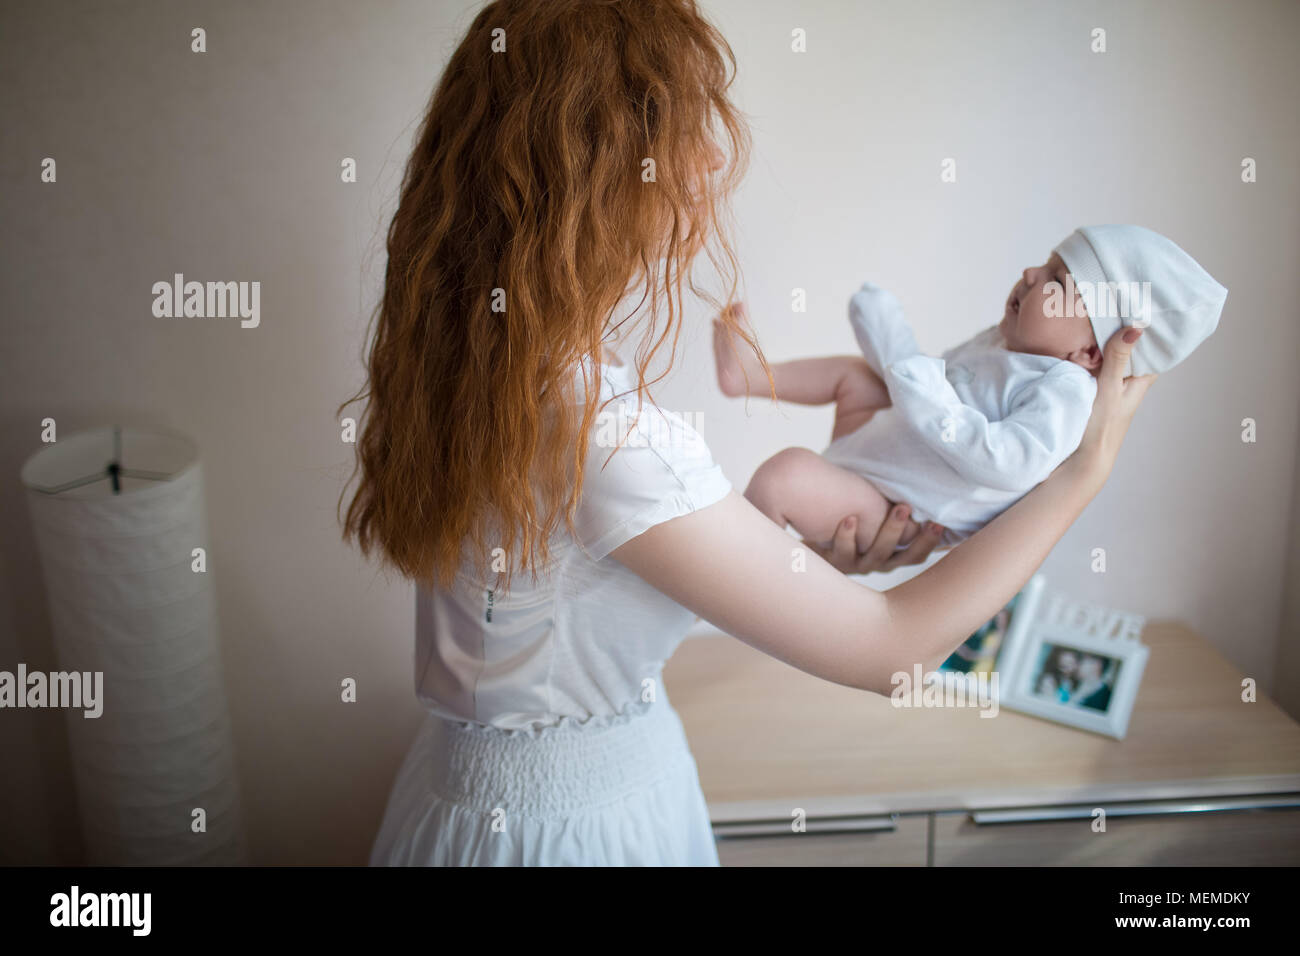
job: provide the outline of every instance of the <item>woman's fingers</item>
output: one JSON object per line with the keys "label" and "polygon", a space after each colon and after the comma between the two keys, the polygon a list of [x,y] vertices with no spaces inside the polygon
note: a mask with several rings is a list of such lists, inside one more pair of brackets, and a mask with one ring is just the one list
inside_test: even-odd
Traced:
{"label": "woman's fingers", "polygon": [[1151,385],[1158,377],[1157,373],[1149,373],[1139,376],[1132,376],[1125,380],[1126,394],[1133,402],[1136,407]]}
{"label": "woman's fingers", "polygon": [[852,573],[856,566],[858,557],[856,539],[856,516],[847,516],[837,527],[832,543],[831,553],[828,558],[829,563],[838,570],[848,573]]}
{"label": "woman's fingers", "polygon": [[1142,333],[1141,329],[1129,327],[1117,331],[1106,344],[1103,364],[1099,374],[1093,410],[1076,454],[1081,455],[1099,464],[1105,474],[1109,474],[1134,414],[1143,397],[1156,377],[1154,373],[1138,376],[1127,376],[1129,358]]}
{"label": "woman's fingers", "polygon": [[859,561],[857,573],[867,573],[883,569],[893,555],[910,517],[910,507],[906,505],[896,505],[891,508],[869,548]]}
{"label": "woman's fingers", "polygon": [[913,539],[904,551],[892,554],[878,570],[884,572],[893,570],[897,567],[922,563],[927,559],[942,539],[943,527],[932,522],[927,522],[923,529]]}
{"label": "woman's fingers", "polygon": [[1134,377],[1127,374],[1130,369],[1130,356],[1143,331],[1141,328],[1130,327],[1117,331],[1108,344],[1102,370],[1104,385],[1110,387],[1111,393],[1121,395],[1124,401],[1123,410],[1131,417],[1147,390],[1157,377],[1156,372]]}
{"label": "woman's fingers", "polygon": [[1129,358],[1135,345],[1142,333],[1142,329],[1133,327],[1117,330],[1104,347],[1103,363],[1099,376],[1099,385],[1108,386],[1113,390],[1120,387],[1128,372]]}
{"label": "woman's fingers", "polygon": [[[865,574],[878,571],[890,571],[897,567],[924,562],[942,539],[943,527],[928,521],[923,527],[910,519],[910,506],[898,505],[891,509],[867,552],[859,555],[857,551],[857,518],[849,515],[838,524],[830,546],[825,547],[804,539],[803,545],[817,554],[838,570],[847,574]],[[903,551],[896,550],[902,535],[907,532],[912,534],[909,544]]]}
{"label": "woman's fingers", "polygon": [[817,554],[833,567],[845,573],[855,573],[857,560],[856,543],[856,517],[848,516],[839,523],[829,548],[807,539],[802,540],[802,545]]}

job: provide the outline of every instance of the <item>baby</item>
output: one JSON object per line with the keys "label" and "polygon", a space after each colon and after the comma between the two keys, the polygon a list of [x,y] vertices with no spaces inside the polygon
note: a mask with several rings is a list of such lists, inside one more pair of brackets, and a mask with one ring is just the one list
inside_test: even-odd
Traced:
{"label": "baby", "polygon": [[[809,541],[828,547],[842,518],[856,514],[858,551],[865,553],[895,502],[909,503],[915,522],[933,521],[944,528],[939,547],[949,547],[969,536],[1047,477],[1078,446],[1091,414],[1105,344],[1122,325],[1145,329],[1131,354],[1129,374],[1162,373],[1182,361],[1215,330],[1228,292],[1172,240],[1133,224],[1081,227],[1059,244],[1044,264],[1027,268],[1009,293],[1001,321],[935,359],[920,352],[894,295],[868,282],[850,299],[849,318],[863,357],[811,358],[771,366],[778,399],[809,405],[836,404],[831,443],[821,455],[804,448],[787,448],[761,464],[746,490],[746,498],[782,527],[789,525]],[[720,387],[727,396],[746,395],[747,383],[765,379],[755,356],[740,357],[720,321],[715,321],[714,349]],[[908,545],[922,525],[911,523],[898,548]]]}

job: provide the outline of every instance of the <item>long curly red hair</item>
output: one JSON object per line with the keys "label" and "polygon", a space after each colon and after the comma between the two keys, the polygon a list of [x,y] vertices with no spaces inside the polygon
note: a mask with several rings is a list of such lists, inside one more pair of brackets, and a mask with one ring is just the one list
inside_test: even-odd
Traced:
{"label": "long curly red hair", "polygon": [[[571,534],[600,390],[584,380],[610,337],[628,332],[610,324],[614,310],[630,291],[643,296],[629,328],[642,330],[633,364],[639,399],[648,396],[647,368],[667,342],[669,368],[677,352],[683,285],[718,309],[735,298],[740,269],[723,227],[728,200],[748,164],[748,127],[726,95],[736,70],[732,49],[691,0],[495,0],[478,13],[435,88],[405,170],[397,209],[388,230],[386,277],[367,357],[368,383],[338,409],[368,399],[359,427],[354,474],[362,477],[343,521],[343,535],[413,580],[447,587],[467,559],[486,571],[495,549],[510,557],[497,586],[508,590],[512,573],[546,566],[553,534],[563,525]],[[695,284],[691,262],[704,249],[727,291],[718,299]],[[723,320],[763,359],[755,340],[724,309]]]}

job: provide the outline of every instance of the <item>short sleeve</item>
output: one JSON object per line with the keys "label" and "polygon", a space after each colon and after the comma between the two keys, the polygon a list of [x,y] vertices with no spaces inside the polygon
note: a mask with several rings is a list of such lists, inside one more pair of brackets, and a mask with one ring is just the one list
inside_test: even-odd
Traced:
{"label": "short sleeve", "polygon": [[733,489],[697,430],[680,416],[647,403],[638,412],[635,399],[614,401],[598,415],[589,443],[582,494],[574,523],[578,542],[592,560],[599,561],[621,545],[655,525],[716,503]]}

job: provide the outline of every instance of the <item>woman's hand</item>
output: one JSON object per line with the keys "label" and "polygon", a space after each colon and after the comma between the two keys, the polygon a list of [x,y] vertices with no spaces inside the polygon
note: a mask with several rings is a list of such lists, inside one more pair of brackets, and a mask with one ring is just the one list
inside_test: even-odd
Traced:
{"label": "woman's hand", "polygon": [[1103,364],[1098,376],[1098,388],[1092,412],[1080,444],[1071,457],[1075,464],[1081,465],[1103,483],[1108,478],[1136,410],[1157,375],[1153,373],[1140,376],[1126,376],[1129,356],[1142,333],[1140,328],[1129,327],[1118,330],[1106,344]]}
{"label": "woman's hand", "polygon": [[[838,526],[830,549],[825,549],[805,540],[804,545],[818,554],[833,567],[846,574],[865,574],[873,572],[887,572],[901,566],[924,563],[939,542],[944,529],[933,522],[927,522],[924,528],[910,519],[910,509],[906,504],[892,507],[867,552],[858,554],[856,542],[856,517],[848,516]],[[895,550],[904,533],[910,531],[913,536],[907,548],[900,552]]]}

